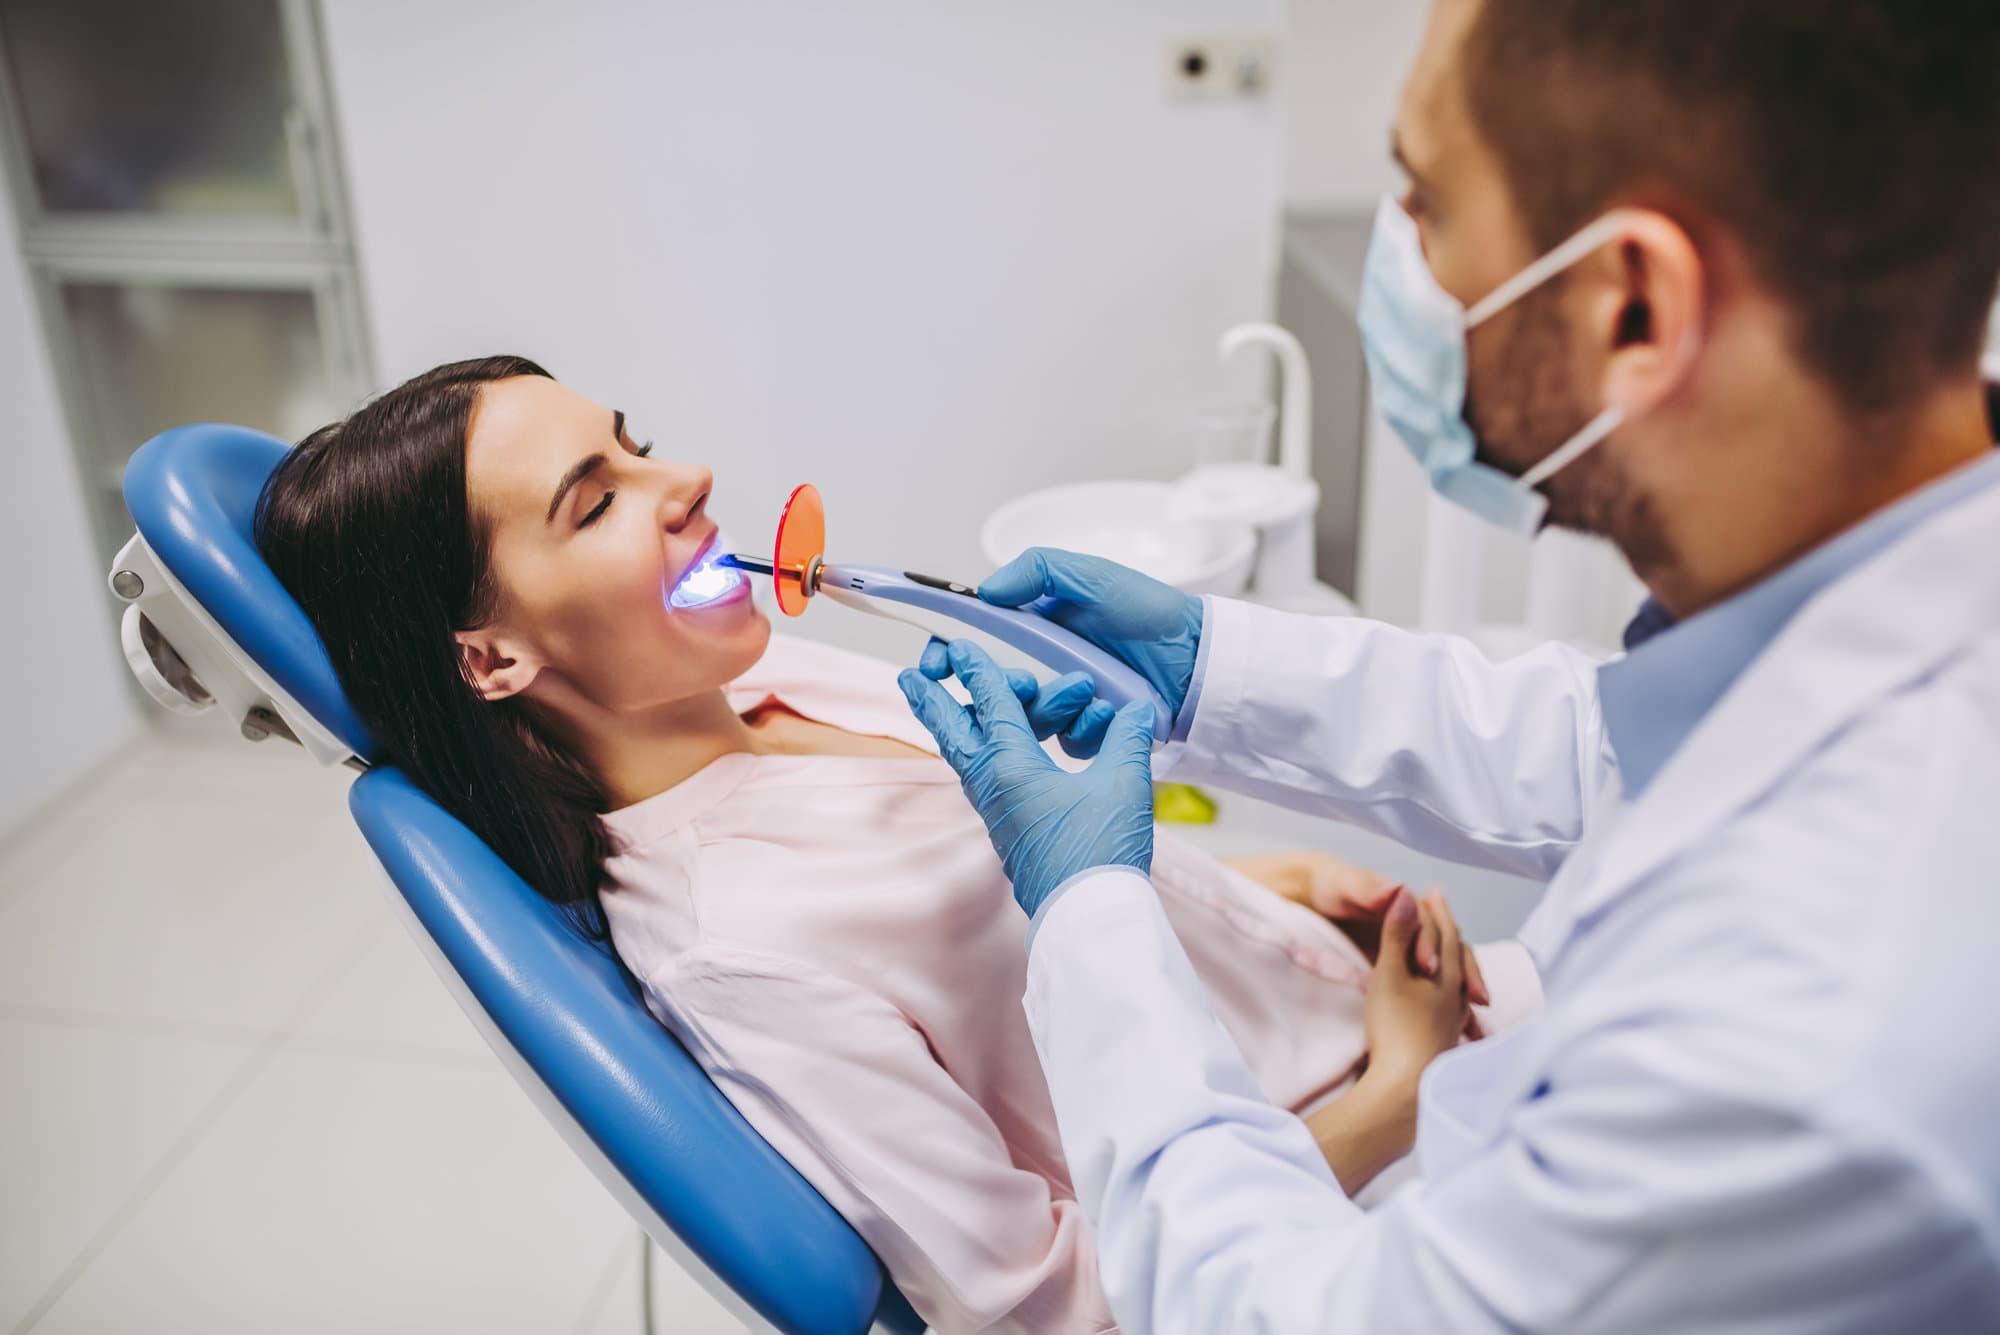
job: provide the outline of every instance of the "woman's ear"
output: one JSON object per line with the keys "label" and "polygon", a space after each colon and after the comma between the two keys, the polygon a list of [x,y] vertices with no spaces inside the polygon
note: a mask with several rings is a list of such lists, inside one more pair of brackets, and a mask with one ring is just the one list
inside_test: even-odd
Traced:
{"label": "woman's ear", "polygon": [[1607,294],[1609,343],[1602,401],[1623,408],[1628,420],[1643,417],[1679,389],[1693,372],[1706,316],[1705,272],[1702,258],[1682,226],[1665,215],[1648,210],[1621,210],[1621,233],[1614,250],[1620,274],[1616,288]]}
{"label": "woman's ear", "polygon": [[466,673],[483,699],[490,702],[512,697],[526,690],[539,674],[541,663],[531,652],[489,629],[472,631],[454,631],[454,637],[459,646]]}

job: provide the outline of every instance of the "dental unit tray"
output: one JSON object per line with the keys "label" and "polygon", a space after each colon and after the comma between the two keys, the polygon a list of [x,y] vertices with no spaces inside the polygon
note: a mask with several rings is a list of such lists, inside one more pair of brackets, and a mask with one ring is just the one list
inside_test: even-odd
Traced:
{"label": "dental unit tray", "polygon": [[816,487],[805,483],[794,490],[781,515],[771,561],[738,553],[722,558],[724,564],[773,578],[779,608],[788,616],[798,618],[819,594],[852,610],[908,624],[943,639],[963,638],[969,629],[1007,645],[1059,674],[1080,670],[1091,677],[1097,695],[1117,708],[1136,700],[1153,704],[1155,743],[1165,743],[1173,723],[1172,711],[1146,680],[1127,664],[1035,611],[999,607],[981,600],[974,589],[950,580],[878,566],[835,564],[825,561],[825,519],[823,503]]}

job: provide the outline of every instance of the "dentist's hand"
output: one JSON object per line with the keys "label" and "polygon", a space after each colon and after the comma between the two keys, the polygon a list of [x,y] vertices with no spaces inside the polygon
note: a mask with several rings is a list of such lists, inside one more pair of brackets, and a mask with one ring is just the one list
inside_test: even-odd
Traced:
{"label": "dentist's hand", "polygon": [[[1076,759],[1089,759],[1097,754],[1117,710],[1095,694],[1095,684],[1088,673],[1072,672],[1043,685],[1031,670],[1012,668],[1005,670],[1008,683],[1025,710],[1028,722],[1039,741],[1055,736],[1064,751]],[[941,681],[953,674],[944,641],[933,637],[926,646],[920,662],[921,672],[934,681]]]}
{"label": "dentist's hand", "polygon": [[945,648],[946,663],[965,685],[974,703],[962,707],[938,682],[917,671],[905,670],[898,679],[914,713],[932,734],[985,825],[1022,908],[1032,916],[1060,885],[1082,871],[1119,864],[1149,875],[1153,846],[1152,705],[1138,702],[1119,710],[1106,730],[1100,755],[1086,771],[1071,774],[1058,767],[1040,747],[1005,673],[976,645],[958,640]]}
{"label": "dentist's hand", "polygon": [[[1203,601],[1107,559],[1035,547],[989,576],[977,589],[982,600],[1005,607],[1029,607],[1121,659],[1146,678],[1177,717],[1191,686],[1203,624]],[[942,664],[927,652],[923,666],[927,675],[942,677]],[[1086,755],[1091,752],[1072,749],[1071,754]]]}
{"label": "dentist's hand", "polygon": [[[1088,673],[1072,672],[1043,684],[1032,671],[1018,668],[1005,670],[1007,683],[1024,710],[1029,726],[1039,740],[1058,735],[1066,750],[1070,749],[1072,735],[1087,735],[1094,738],[1089,753],[1069,752],[1080,757],[1094,753],[1114,712],[1109,704],[1096,698],[1094,684]],[[942,642],[934,639],[930,643],[938,649],[940,663],[944,663]],[[946,662],[943,671],[933,675],[940,677],[948,674],[949,666]]]}

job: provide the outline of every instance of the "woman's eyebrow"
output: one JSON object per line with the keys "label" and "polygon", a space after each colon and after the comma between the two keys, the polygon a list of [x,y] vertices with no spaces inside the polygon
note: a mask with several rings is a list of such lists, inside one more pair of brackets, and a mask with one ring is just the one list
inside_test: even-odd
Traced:
{"label": "woman's eyebrow", "polygon": [[548,509],[545,524],[552,522],[564,499],[571,489],[607,461],[607,456],[601,451],[580,460],[569,469],[556,487]]}

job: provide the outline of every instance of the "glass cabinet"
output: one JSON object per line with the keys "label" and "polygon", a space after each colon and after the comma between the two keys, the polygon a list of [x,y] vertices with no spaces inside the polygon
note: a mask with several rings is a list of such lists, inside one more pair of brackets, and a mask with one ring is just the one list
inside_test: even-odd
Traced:
{"label": "glass cabinet", "polygon": [[108,556],[131,530],[118,486],[125,462],[137,445],[168,427],[194,421],[236,421],[292,440],[353,406],[372,379],[314,7],[304,0],[0,0],[0,143],[52,360],[57,368],[79,472],[94,500],[99,542]]}

